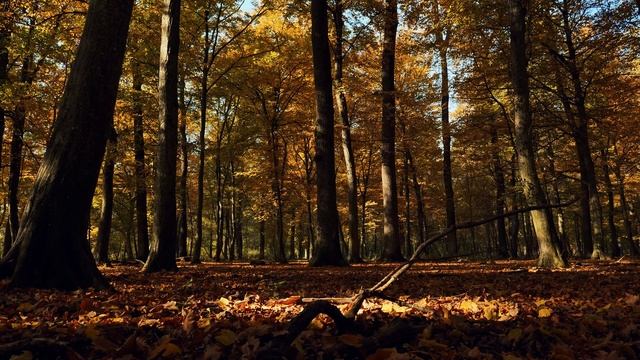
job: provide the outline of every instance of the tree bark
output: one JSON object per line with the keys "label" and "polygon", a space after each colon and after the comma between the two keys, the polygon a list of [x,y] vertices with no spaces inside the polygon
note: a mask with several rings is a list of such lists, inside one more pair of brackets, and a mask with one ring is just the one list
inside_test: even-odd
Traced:
{"label": "tree bark", "polygon": [[622,173],[620,164],[617,162],[613,169],[616,176],[618,190],[620,197],[620,204],[623,215],[624,224],[625,230],[625,238],[630,250],[630,254],[632,257],[636,257],[640,256],[640,252],[633,238],[633,229],[629,213],[629,206],[626,198],[626,194],[624,181],[624,177]]}
{"label": "tree bark", "polygon": [[[505,196],[506,188],[505,184],[504,171],[499,151],[498,138],[498,133],[496,124],[492,124],[491,131],[492,156],[494,172],[494,177],[496,185],[496,215],[503,215],[505,208]],[[506,226],[504,216],[497,219],[497,231],[498,253],[498,257],[505,260],[509,256],[508,252]]]}
{"label": "tree bark", "polygon": [[[546,206],[547,202],[537,174],[532,138],[532,122],[529,101],[528,59],[526,53],[526,9],[524,0],[509,0],[511,19],[510,29],[511,49],[511,74],[514,91],[515,117],[515,143],[520,179],[526,201],[528,206]],[[553,216],[549,209],[531,211],[531,215],[539,247],[538,265],[545,267],[563,267],[567,265],[565,260],[561,255],[558,236],[553,221]]]}
{"label": "tree bark", "polygon": [[398,213],[398,204],[395,156],[396,122],[395,67],[395,52],[398,21],[397,0],[386,0],[384,7],[384,27],[382,59],[381,63],[382,71],[381,81],[382,85],[382,140],[381,151],[382,165],[381,170],[384,214],[383,247],[380,261],[399,261],[403,260],[401,249],[400,231]]}
{"label": "tree bark", "polygon": [[308,263],[312,266],[325,266],[332,265],[343,266],[347,264],[341,252],[339,236],[339,223],[337,207],[334,141],[334,117],[332,87],[330,51],[328,33],[327,0],[312,0],[311,6],[313,67],[314,71],[314,83],[316,102],[316,124],[315,137],[316,143],[315,160],[317,172],[317,219],[318,237],[313,256]]}
{"label": "tree bark", "polygon": [[[10,38],[10,28],[12,19],[5,17],[6,22],[0,23],[0,87],[3,87],[8,80],[8,69],[9,59],[8,46]],[[0,105],[0,169],[2,166],[2,150],[4,142],[5,122],[5,110],[1,103]],[[3,256],[7,255],[12,244],[12,239],[5,236],[3,243],[3,250],[2,254]],[[0,10],[4,13],[8,13],[10,2],[5,0],[0,6]]]}
{"label": "tree bark", "polygon": [[416,199],[416,206],[418,225],[418,239],[420,244],[425,240],[426,232],[426,217],[424,209],[424,203],[423,198],[422,189],[418,181],[417,169],[413,161],[412,153],[407,149],[405,156],[407,157],[409,167],[411,171],[413,188]]}
{"label": "tree bark", "polygon": [[188,231],[187,214],[188,210],[187,189],[188,167],[188,161],[189,153],[186,130],[187,116],[187,106],[185,100],[185,80],[183,75],[180,80],[179,106],[180,108],[180,125],[179,125],[181,153],[181,173],[178,194],[179,213],[178,216],[178,256],[182,257],[186,257],[188,253],[187,245]]}
{"label": "tree bark", "polygon": [[177,270],[175,258],[177,242],[176,205],[176,169],[177,147],[178,99],[177,87],[178,83],[178,60],[179,44],[180,0],[163,0],[163,10],[161,36],[159,79],[158,91],[159,95],[159,134],[157,156],[157,175],[155,181],[155,190],[153,240],[151,251],[143,269],[146,272],[155,272],[165,270]]}
{"label": "tree bark", "polygon": [[265,228],[266,222],[262,219],[259,223],[259,258],[264,260],[265,256]]}
{"label": "tree bark", "polygon": [[[456,222],[455,201],[453,186],[451,156],[451,134],[449,118],[449,102],[450,98],[449,93],[448,54],[448,35],[443,34],[444,28],[439,24],[441,28],[437,30],[435,34],[440,60],[441,84],[440,90],[441,100],[441,119],[442,131],[443,153],[443,177],[445,193],[446,222],[448,227],[455,226]],[[458,255],[458,247],[457,232],[453,231],[447,238],[447,249],[450,257]],[[436,22],[440,22],[439,8],[436,0],[433,11]]]}
{"label": "tree bark", "polygon": [[107,144],[104,161],[103,172],[102,197],[102,205],[96,244],[97,261],[100,263],[109,264],[109,246],[112,224],[113,202],[113,183],[115,160],[115,151],[117,136],[115,129],[112,129]]}
{"label": "tree bark", "polygon": [[149,249],[148,221],[147,214],[147,193],[145,161],[144,125],[142,95],[141,97],[143,80],[140,68],[140,63],[134,60],[132,63],[133,81],[133,109],[134,131],[135,179],[136,217],[137,241],[137,259],[143,261],[147,260]]}
{"label": "tree bark", "polygon": [[344,61],[343,46],[344,39],[343,38],[344,22],[343,15],[343,0],[336,0],[333,12],[333,19],[336,39],[335,40],[334,56],[335,70],[335,88],[338,117],[341,119],[341,139],[347,179],[349,224],[349,261],[352,263],[359,263],[363,261],[360,252],[361,247],[358,227],[358,203],[356,167],[351,136],[351,127],[346,96],[343,81],[343,65]]}
{"label": "tree bark", "polygon": [[618,234],[615,222],[615,209],[613,187],[610,177],[610,174],[608,160],[608,151],[604,149],[601,150],[603,172],[607,195],[608,205],[608,224],[610,236],[610,255],[613,257],[620,257],[621,251],[618,239]]}
{"label": "tree bark", "polygon": [[[92,287],[102,288],[110,286],[97,268],[86,237],[92,198],[96,185],[108,135],[112,126],[115,102],[123,62],[129,23],[134,1],[110,0],[95,0],[90,3],[84,28],[73,66],[66,85],[60,108],[42,164],[38,172],[30,200],[24,214],[15,245],[17,257],[10,285],[16,287],[53,288],[67,290]],[[12,262],[11,251],[2,263]]]}

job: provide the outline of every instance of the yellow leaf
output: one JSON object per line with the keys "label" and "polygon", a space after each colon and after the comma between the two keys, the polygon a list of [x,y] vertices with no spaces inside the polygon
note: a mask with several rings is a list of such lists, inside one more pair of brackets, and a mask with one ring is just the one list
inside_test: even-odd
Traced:
{"label": "yellow leaf", "polygon": [[389,302],[385,302],[382,307],[381,310],[382,312],[387,313],[392,313],[393,311],[393,304]]}
{"label": "yellow leaf", "polygon": [[635,295],[629,294],[625,297],[624,301],[627,305],[631,306],[634,305],[640,300],[640,296],[639,295]]}
{"label": "yellow leaf", "polygon": [[350,346],[355,347],[362,347],[364,338],[362,336],[353,334],[344,334],[340,336],[339,335],[339,340],[343,343]]}
{"label": "yellow leaf", "polygon": [[196,323],[196,324],[198,328],[203,329],[209,327],[211,323],[210,318],[200,318]]}
{"label": "yellow leaf", "polygon": [[168,310],[172,310],[176,311],[179,310],[176,304],[176,301],[168,301],[168,302],[162,305],[164,309]]}
{"label": "yellow leaf", "polygon": [[220,297],[220,298],[217,303],[221,308],[225,309],[229,306],[230,302],[230,300],[224,297]]}
{"label": "yellow leaf", "polygon": [[484,315],[485,318],[490,321],[495,320],[498,318],[498,311],[497,307],[496,307],[492,305],[484,307],[483,311]]}
{"label": "yellow leaf", "polygon": [[225,346],[229,346],[233,344],[235,341],[237,336],[236,335],[233,331],[226,329],[222,329],[219,333],[215,338],[217,342]]}
{"label": "yellow leaf", "polygon": [[460,303],[460,309],[466,312],[471,313],[476,313],[480,311],[479,307],[478,307],[477,303],[471,300],[465,300]]}
{"label": "yellow leaf", "polygon": [[543,308],[538,309],[538,317],[541,318],[546,318],[551,316],[553,312],[553,310],[547,307],[541,307]]}

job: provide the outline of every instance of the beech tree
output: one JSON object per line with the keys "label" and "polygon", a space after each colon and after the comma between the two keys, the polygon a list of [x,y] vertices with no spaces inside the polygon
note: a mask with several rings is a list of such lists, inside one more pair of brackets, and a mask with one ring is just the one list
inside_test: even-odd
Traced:
{"label": "beech tree", "polygon": [[82,36],[78,48],[75,62],[71,70],[46,153],[38,173],[30,201],[25,211],[14,247],[3,260],[3,268],[12,270],[10,286],[23,287],[55,288],[66,290],[91,287],[107,287],[108,283],[97,268],[86,238],[91,202],[107,140],[112,125],[115,101],[123,62],[128,28],[134,1],[108,0],[95,0],[90,3]]}
{"label": "beech tree", "polygon": [[318,235],[313,256],[309,262],[310,266],[347,265],[341,252],[339,236],[339,225],[336,196],[334,136],[333,132],[334,118],[330,54],[328,34],[327,0],[312,0],[311,9],[312,27],[311,31],[313,55],[314,79],[316,98],[316,151],[315,160],[317,172],[317,200],[318,208],[317,217]]}
{"label": "beech tree", "polygon": [[179,46],[180,0],[164,0],[162,20],[158,94],[159,92],[159,141],[157,153],[157,173],[155,181],[155,191],[153,237],[153,244],[148,258],[143,268],[144,272],[155,272],[163,270],[177,270],[176,260],[177,238],[176,203],[177,130],[178,120],[178,58]]}

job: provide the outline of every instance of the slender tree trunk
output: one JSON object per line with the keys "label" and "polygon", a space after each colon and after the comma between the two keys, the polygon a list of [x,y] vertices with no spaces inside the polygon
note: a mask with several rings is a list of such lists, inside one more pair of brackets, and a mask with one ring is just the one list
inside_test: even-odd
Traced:
{"label": "slender tree trunk", "polygon": [[361,205],[361,230],[362,235],[361,242],[365,246],[367,242],[366,219],[366,208],[367,198],[370,176],[372,169],[373,147],[370,146],[368,152],[366,169],[362,177],[363,178],[361,196],[362,200]]}
{"label": "slender tree trunk", "polygon": [[424,208],[424,204],[422,190],[421,186],[418,181],[417,168],[413,162],[413,158],[411,153],[408,149],[405,155],[407,158],[409,166],[411,171],[413,188],[416,199],[416,206],[418,225],[418,235],[419,245],[425,241],[426,231],[426,217]]}
{"label": "slender tree trunk", "polygon": [[313,256],[308,263],[312,266],[343,265],[347,264],[341,252],[339,236],[339,229],[340,223],[338,217],[336,194],[335,156],[334,147],[334,116],[332,92],[331,64],[328,34],[327,0],[312,0],[311,6],[313,67],[314,71],[314,84],[316,99],[316,124],[315,137],[316,143],[315,160],[317,172],[317,204],[318,240],[315,247]]}
{"label": "slender tree trunk", "polygon": [[[8,65],[9,61],[8,46],[10,38],[10,24],[8,23],[0,26],[0,87],[3,87],[8,80]],[[0,168],[2,168],[2,149],[4,141],[5,123],[5,110],[1,103],[0,105]],[[5,256],[8,252],[12,244],[12,239],[5,236],[3,243],[3,251],[2,255]],[[0,10],[6,14],[9,12],[9,1],[4,1],[0,6]],[[9,18],[4,19],[9,22]]]}
{"label": "slender tree trunk", "polygon": [[620,257],[621,251],[618,241],[618,234],[615,223],[615,209],[613,187],[610,177],[610,174],[608,162],[608,151],[602,148],[601,153],[604,179],[606,188],[608,203],[608,224],[609,228],[611,245],[610,250],[610,255],[613,257]]}
{"label": "slender tree trunk", "polygon": [[[26,117],[26,107],[25,103],[26,99],[22,97],[15,108],[12,124],[12,136],[10,152],[10,165],[8,185],[9,219],[6,226],[5,233],[5,242],[11,245],[16,237],[19,226],[19,186],[22,164],[22,152],[24,141],[23,137]],[[25,85],[29,85],[32,83],[34,74],[33,63],[33,55],[28,55],[23,59],[21,71],[20,82]]]}
{"label": "slender tree trunk", "polygon": [[289,235],[290,236],[289,257],[290,260],[294,260],[296,258],[295,253],[295,247],[296,233],[295,216],[291,223]]}
{"label": "slender tree trunk", "polygon": [[[505,204],[505,196],[506,188],[505,184],[504,171],[499,151],[498,134],[496,124],[493,124],[491,128],[491,133],[492,153],[494,172],[494,177],[496,185],[496,215],[500,216],[504,214]],[[497,231],[498,253],[498,257],[505,260],[509,256],[508,252],[506,226],[504,217],[500,217],[497,221]]]}
{"label": "slender tree trunk", "polygon": [[403,260],[401,249],[400,231],[398,213],[398,204],[395,157],[396,123],[395,66],[395,52],[398,21],[397,0],[385,0],[383,45],[382,58],[382,141],[381,151],[382,165],[382,185],[384,216],[383,249],[380,259],[384,261],[399,261]]}
{"label": "slender tree trunk", "polygon": [[143,105],[141,96],[143,79],[139,62],[133,60],[132,64],[133,90],[133,109],[134,131],[135,179],[136,218],[137,240],[137,258],[142,261],[146,261],[149,250],[149,240],[147,210],[147,192],[145,162],[144,128],[143,117]]}
{"label": "slender tree trunk", "polygon": [[115,102],[123,62],[129,23],[134,1],[112,0],[95,0],[90,3],[83,32],[54,126],[47,150],[36,178],[32,194],[24,214],[15,245],[3,260],[1,268],[13,270],[10,286],[18,287],[53,288],[67,290],[92,287],[100,288],[109,287],[108,283],[97,268],[86,237],[92,200],[109,132],[112,126]]}
{"label": "slender tree trunk", "polygon": [[163,0],[163,9],[160,54],[159,84],[158,88],[159,98],[159,120],[160,124],[157,157],[157,174],[155,182],[154,224],[153,229],[154,239],[150,254],[143,269],[146,272],[155,272],[163,270],[177,270],[175,258],[177,242],[176,205],[176,168],[177,146],[178,104],[178,60],[179,44],[180,0]]}
{"label": "slender tree trunk", "polygon": [[349,250],[349,261],[352,263],[358,263],[362,262],[360,251],[361,246],[358,229],[358,196],[357,192],[358,186],[357,182],[356,169],[351,136],[351,128],[345,91],[343,81],[343,64],[344,60],[343,47],[343,30],[344,26],[343,13],[343,0],[336,0],[333,13],[333,17],[336,35],[334,52],[335,74],[335,86],[336,100],[338,116],[341,121],[341,140],[348,186],[349,238],[350,249]]}
{"label": "slender tree trunk", "polygon": [[181,152],[181,173],[178,194],[179,199],[178,232],[178,256],[182,257],[186,257],[188,253],[187,248],[188,229],[187,216],[188,209],[187,196],[188,161],[189,154],[188,147],[186,130],[187,116],[187,108],[185,100],[185,81],[184,76],[181,76],[180,85],[179,103],[180,109],[180,123],[179,127]]}
{"label": "slender tree trunk", "polygon": [[[514,215],[509,218],[510,227],[509,246],[510,256],[513,260],[518,258],[518,238],[520,230],[520,223],[518,215]],[[511,173],[510,186],[512,194],[510,201],[511,205],[510,206],[512,210],[517,208],[520,201],[520,196],[518,196],[518,192],[516,191],[517,175],[517,155],[513,154],[511,162]]]}
{"label": "slender tree trunk", "polygon": [[205,44],[203,52],[202,72],[200,82],[200,127],[198,140],[199,152],[197,195],[196,222],[196,236],[193,255],[191,263],[195,264],[200,263],[201,259],[201,251],[203,239],[203,217],[204,195],[204,171],[206,152],[206,143],[205,135],[207,115],[208,91],[209,54],[210,48],[209,42],[210,37],[209,32],[209,11],[205,11],[204,17],[205,35]]}
{"label": "slender tree trunk", "polygon": [[264,260],[265,256],[265,228],[266,222],[262,219],[259,223],[259,258]]}
{"label": "slender tree trunk", "polygon": [[633,229],[629,213],[629,206],[626,197],[624,178],[622,174],[621,167],[617,163],[613,170],[616,176],[617,183],[618,187],[618,191],[620,196],[620,204],[623,216],[625,230],[626,240],[630,250],[630,254],[632,257],[636,257],[640,256],[640,252],[633,238]]}
{"label": "slender tree trunk", "polygon": [[[282,193],[282,188],[284,168],[286,160],[286,156],[283,157],[282,166],[278,156],[279,148],[278,135],[276,131],[278,125],[274,125],[270,134],[272,149],[272,164],[273,168],[272,183],[272,191],[274,196],[276,209],[275,249],[276,251],[274,257],[277,262],[286,263],[284,232],[284,215]],[[273,120],[273,124],[277,124],[277,120]]]}
{"label": "slender tree trunk", "polygon": [[[547,152],[549,160],[549,172],[553,180],[552,183],[553,193],[556,203],[561,203],[561,198],[559,188],[559,180],[556,172],[555,159],[555,155],[553,149],[550,144],[547,148]],[[570,253],[570,249],[568,244],[566,231],[565,226],[565,218],[564,211],[561,207],[557,211],[558,224],[559,238],[561,243],[561,247],[562,253],[564,257],[568,257]]]}
{"label": "slender tree trunk", "polygon": [[413,254],[411,238],[411,206],[409,184],[409,160],[407,154],[409,149],[405,149],[404,153],[403,176],[403,192],[405,207],[404,211],[405,223],[404,237],[405,245],[405,253],[408,258]]}
{"label": "slender tree trunk", "polygon": [[[453,187],[452,171],[451,152],[451,134],[449,118],[449,100],[450,102],[449,89],[448,58],[448,35],[443,34],[444,29],[440,29],[435,33],[440,60],[441,84],[440,90],[441,100],[441,119],[442,131],[443,153],[443,177],[445,193],[446,222],[447,228],[455,226],[456,222],[455,197]],[[458,253],[457,231],[453,231],[447,238],[447,249],[450,256],[456,256]],[[434,14],[437,21],[439,21],[439,9],[436,0],[434,8]]]}
{"label": "slender tree trunk", "polygon": [[[529,104],[529,84],[527,67],[528,61],[526,53],[526,10],[524,0],[509,0],[511,16],[510,32],[511,42],[512,82],[515,94],[515,142],[520,179],[524,194],[529,206],[546,206],[547,202],[537,174],[532,138],[532,122]],[[539,246],[539,252],[538,265],[546,267],[563,267],[567,265],[565,260],[561,255],[558,236],[553,221],[553,217],[549,208],[545,210],[536,210],[531,212],[534,227]]]}
{"label": "slender tree trunk", "polygon": [[313,163],[311,160],[311,151],[310,142],[307,137],[304,140],[304,151],[305,183],[306,208],[307,220],[307,228],[308,244],[307,258],[311,258],[315,245],[315,235],[312,210],[312,180]]}
{"label": "slender tree trunk", "polygon": [[96,244],[97,261],[100,263],[109,264],[109,246],[112,224],[113,202],[113,181],[115,161],[115,151],[117,136],[115,129],[112,129],[110,137],[107,144],[104,160],[103,173],[102,196],[102,205]]}

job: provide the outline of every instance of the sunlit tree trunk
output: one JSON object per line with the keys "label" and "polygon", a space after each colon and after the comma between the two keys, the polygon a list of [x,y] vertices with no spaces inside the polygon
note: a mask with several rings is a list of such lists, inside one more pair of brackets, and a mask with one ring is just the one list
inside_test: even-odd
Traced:
{"label": "sunlit tree trunk", "polygon": [[[111,234],[113,207],[113,183],[115,160],[115,151],[117,136],[115,129],[111,129],[104,158],[103,173],[102,196],[102,205],[96,244],[97,261],[100,263],[109,264],[109,243]],[[132,255],[129,251],[128,255]]]}
{"label": "sunlit tree trunk", "polygon": [[[532,122],[529,101],[528,59],[526,53],[526,9],[524,0],[509,0],[511,19],[510,29],[511,47],[511,73],[514,92],[515,119],[515,144],[518,162],[519,177],[528,206],[546,206],[547,202],[537,174],[532,138]],[[545,267],[563,267],[567,265],[561,254],[558,237],[553,221],[552,213],[550,209],[532,211],[531,215],[539,247],[538,265]]]}
{"label": "sunlit tree trunk", "polygon": [[341,251],[339,236],[339,222],[337,208],[334,139],[334,117],[331,70],[330,49],[328,35],[327,0],[312,0],[311,9],[312,31],[311,30],[316,110],[316,122],[315,137],[316,143],[315,160],[317,172],[316,180],[317,192],[317,221],[318,237],[313,256],[308,263],[312,266],[347,265]]}
{"label": "sunlit tree trunk", "polygon": [[147,209],[147,193],[145,161],[144,125],[143,118],[142,88],[143,80],[139,62],[133,60],[132,65],[133,91],[132,97],[133,101],[134,141],[135,171],[136,226],[137,234],[136,252],[138,260],[146,261],[149,250],[149,239]]}
{"label": "sunlit tree trunk", "polygon": [[175,258],[177,245],[176,203],[176,171],[177,149],[178,101],[178,60],[179,44],[180,0],[163,0],[163,9],[160,53],[159,84],[158,88],[159,98],[159,121],[160,125],[157,154],[157,175],[155,181],[155,192],[153,238],[153,243],[150,254],[143,269],[146,273],[164,270],[177,270]]}
{"label": "sunlit tree trunk", "polygon": [[[92,287],[103,288],[108,286],[108,282],[98,271],[86,238],[92,198],[96,185],[109,131],[112,127],[115,102],[123,62],[129,23],[134,1],[112,0],[95,0],[90,3],[83,32],[54,126],[47,150],[36,178],[32,194],[22,219],[15,246],[17,257],[10,285],[16,287],[54,288],[67,290]],[[12,251],[3,260],[3,264],[12,264]]]}
{"label": "sunlit tree trunk", "polygon": [[382,74],[381,78],[382,88],[382,130],[381,134],[382,182],[383,203],[384,213],[383,247],[380,259],[384,261],[399,261],[403,259],[401,248],[400,231],[398,213],[398,206],[395,141],[396,137],[396,106],[395,83],[395,55],[398,20],[397,0],[385,0],[384,11],[384,26],[382,60]]}
{"label": "sunlit tree trunk", "polygon": [[335,46],[334,50],[335,80],[335,86],[336,100],[338,116],[341,121],[341,139],[347,179],[347,187],[349,222],[349,262],[356,263],[362,262],[360,251],[361,246],[358,229],[358,208],[357,191],[358,187],[357,183],[356,168],[351,137],[351,127],[346,96],[343,81],[343,65],[344,61],[343,46],[343,30],[344,26],[343,13],[343,0],[336,0],[333,11],[333,20],[335,28]]}

